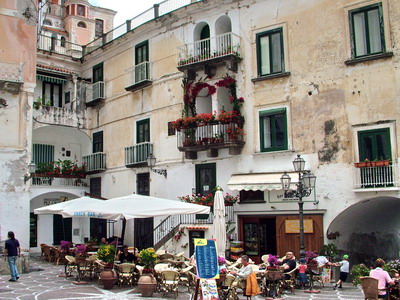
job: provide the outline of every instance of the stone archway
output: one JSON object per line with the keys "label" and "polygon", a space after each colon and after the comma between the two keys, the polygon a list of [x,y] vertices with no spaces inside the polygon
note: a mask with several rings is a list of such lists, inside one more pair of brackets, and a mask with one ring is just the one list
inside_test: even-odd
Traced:
{"label": "stone archway", "polygon": [[338,215],[331,223],[327,232],[329,238],[336,240],[329,241],[336,244],[339,250],[345,251],[351,255],[353,263],[372,263],[377,257],[381,257],[385,259],[393,259],[398,258],[400,246],[400,199],[393,197],[377,197],[361,201],[351,206]]}

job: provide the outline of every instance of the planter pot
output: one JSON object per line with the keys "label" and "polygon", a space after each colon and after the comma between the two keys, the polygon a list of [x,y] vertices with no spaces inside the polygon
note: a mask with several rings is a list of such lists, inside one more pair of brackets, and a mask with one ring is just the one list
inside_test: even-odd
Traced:
{"label": "planter pot", "polygon": [[138,285],[139,289],[143,297],[152,297],[154,292],[156,288],[156,280],[152,274],[144,274],[139,278]]}
{"label": "planter pot", "polygon": [[106,289],[112,289],[114,285],[117,280],[117,277],[114,270],[110,270],[104,269],[100,274],[100,278],[103,284],[105,290]]}
{"label": "planter pot", "polygon": [[390,162],[389,160],[384,160],[380,161],[376,161],[375,163],[375,166],[379,167],[382,166],[387,166],[391,163]]}
{"label": "planter pot", "polygon": [[358,168],[367,167],[367,162],[356,162],[358,163],[354,163],[354,166]]}

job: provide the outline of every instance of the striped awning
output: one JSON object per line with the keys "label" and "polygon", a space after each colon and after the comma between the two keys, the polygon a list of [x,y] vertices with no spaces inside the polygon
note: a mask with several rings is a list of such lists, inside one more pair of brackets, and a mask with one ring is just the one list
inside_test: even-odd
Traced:
{"label": "striped awning", "polygon": [[[233,174],[229,180],[227,184],[230,190],[258,190],[264,191],[267,190],[278,190],[282,189],[282,185],[280,179],[284,172],[277,173],[259,173],[237,174]],[[298,179],[298,174],[294,172],[286,172],[291,178],[293,184],[297,183]]]}
{"label": "striped awning", "polygon": [[63,84],[67,82],[67,80],[65,79],[60,78],[46,75],[37,75],[37,79],[43,81],[54,83]]}

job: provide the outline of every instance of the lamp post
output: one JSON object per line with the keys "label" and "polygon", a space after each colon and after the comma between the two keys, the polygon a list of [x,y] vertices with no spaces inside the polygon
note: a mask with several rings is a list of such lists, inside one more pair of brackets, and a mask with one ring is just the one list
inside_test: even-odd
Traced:
{"label": "lamp post", "polygon": [[36,172],[36,164],[32,161],[28,166],[29,175],[25,175],[24,178],[24,182],[26,183],[31,177],[32,179],[32,175]]}
{"label": "lamp post", "polygon": [[162,175],[166,178],[167,178],[167,170],[165,169],[153,169],[156,163],[156,158],[151,152],[147,158],[147,163],[150,169],[151,170],[156,173]]}
{"label": "lamp post", "polygon": [[294,169],[298,174],[298,182],[295,190],[290,189],[291,178],[285,171],[281,178],[281,182],[284,193],[285,198],[291,198],[295,197],[299,199],[298,201],[299,209],[299,220],[300,242],[300,258],[305,258],[304,232],[303,198],[304,197],[308,197],[311,193],[315,186],[316,176],[309,171],[305,171],[305,163],[304,159],[297,155],[297,158],[293,162]]}

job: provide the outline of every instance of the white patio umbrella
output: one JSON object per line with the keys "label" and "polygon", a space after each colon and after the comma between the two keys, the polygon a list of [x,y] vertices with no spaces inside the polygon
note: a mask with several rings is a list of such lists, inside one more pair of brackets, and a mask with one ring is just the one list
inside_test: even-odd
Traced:
{"label": "white patio umbrella", "polygon": [[95,206],[99,203],[103,202],[105,200],[96,199],[85,196],[83,197],[82,197],[58,203],[51,205],[45,206],[40,208],[34,209],[34,213],[37,214],[62,214],[63,216],[63,212],[66,208],[73,209],[78,209],[86,207],[90,207]]}
{"label": "white patio umbrella", "polygon": [[134,194],[126,196],[119,197],[93,203],[93,205],[90,204],[78,207],[69,206],[62,210],[61,214],[65,217],[81,216],[101,218],[104,218],[112,220],[119,220],[124,217],[127,220],[135,218],[144,218],[161,216],[185,214],[209,214],[210,210],[210,207],[173,200],[141,195]]}
{"label": "white patio umbrella", "polygon": [[213,233],[213,237],[216,241],[217,245],[217,255],[225,257],[226,239],[226,232],[225,211],[225,207],[224,198],[223,194],[221,190],[217,190],[214,197],[214,214],[213,227],[214,231]]}

